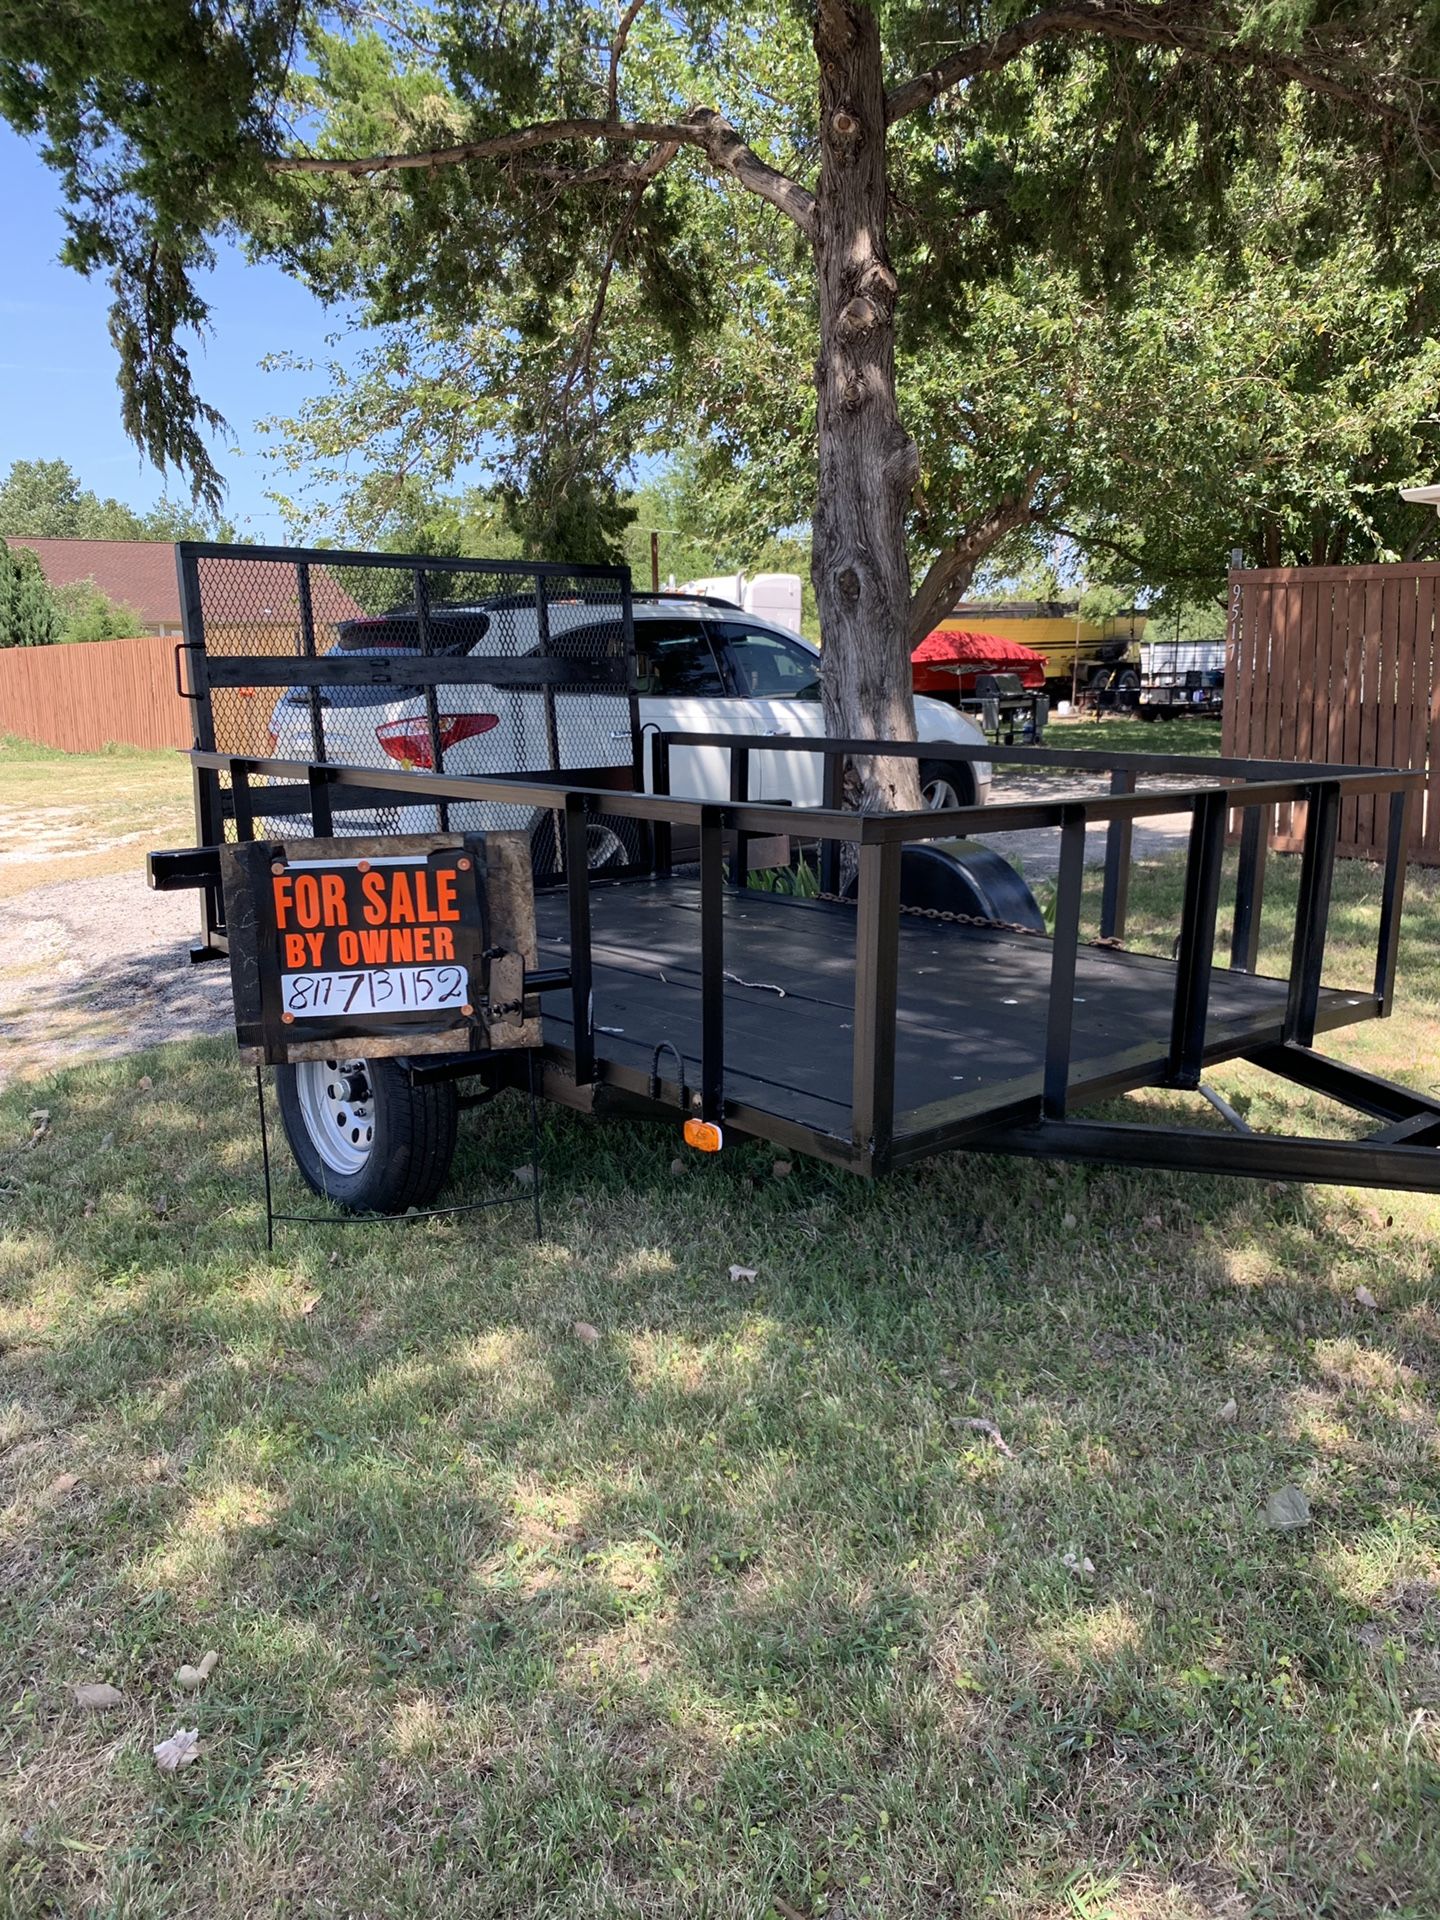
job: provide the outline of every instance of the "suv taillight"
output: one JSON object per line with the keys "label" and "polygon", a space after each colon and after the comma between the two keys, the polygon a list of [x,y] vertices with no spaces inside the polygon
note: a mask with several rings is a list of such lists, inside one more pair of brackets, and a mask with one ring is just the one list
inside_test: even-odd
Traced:
{"label": "suv taillight", "polygon": [[[377,741],[386,755],[411,768],[434,770],[428,721],[422,717],[384,723],[376,728]],[[489,732],[499,724],[499,715],[492,713],[453,713],[440,715],[438,731],[442,753],[459,742]]]}

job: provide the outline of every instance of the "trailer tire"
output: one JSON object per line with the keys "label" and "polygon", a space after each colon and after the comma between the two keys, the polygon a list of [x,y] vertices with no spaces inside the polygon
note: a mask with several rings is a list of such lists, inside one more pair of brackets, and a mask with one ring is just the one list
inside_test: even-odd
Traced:
{"label": "trailer tire", "polygon": [[456,1143],[458,1100],[453,1082],[414,1084],[404,1062],[397,1060],[335,1060],[303,1063],[276,1068],[276,1086],[283,1128],[301,1176],[313,1191],[351,1212],[395,1214],[431,1204],[448,1180]]}

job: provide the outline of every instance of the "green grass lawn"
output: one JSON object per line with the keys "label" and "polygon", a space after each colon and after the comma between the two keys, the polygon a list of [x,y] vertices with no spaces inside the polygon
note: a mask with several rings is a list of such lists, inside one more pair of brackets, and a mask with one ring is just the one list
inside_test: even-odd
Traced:
{"label": "green grass lawn", "polygon": [[[1440,1908],[1439,1204],[1427,1199],[952,1157],[876,1186],[744,1145],[673,1171],[675,1133],[545,1111],[546,1238],[532,1242],[524,1209],[394,1228],[290,1230],[265,1254],[252,1086],[225,1043],[198,1043],[13,1088],[0,1098],[0,1629],[5,1766],[0,1912],[36,1916],[703,1916],[754,1920],[1431,1918]],[[1440,884],[1413,883],[1401,1014],[1342,1041],[1349,1058],[1433,1086],[1440,1029]],[[470,1119],[461,1185],[504,1190],[527,1153],[524,1105],[510,1097]],[[1341,875],[1333,976],[1363,978],[1377,876],[1354,866]],[[1215,1076],[1267,1123],[1317,1124],[1320,1110],[1241,1071]],[[1136,944],[1164,941],[1176,878],[1165,862],[1136,877]],[[1313,1519],[1293,1535],[1263,1526],[1265,1497],[1289,1482],[1306,1492]],[[200,1731],[197,1763],[165,1775],[149,1750],[180,1725]],[[82,1711],[71,1687],[102,1680],[122,1691],[120,1706]],[[1271,862],[1276,952],[1294,863]],[[173,1676],[212,1647],[220,1660],[198,1695]]]}
{"label": "green grass lawn", "polygon": [[1219,758],[1221,749],[1221,728],[1218,721],[1194,719],[1145,722],[1134,716],[1094,715],[1052,718],[1047,725],[1042,744],[1049,747],[1132,753],[1169,753],[1194,757]]}

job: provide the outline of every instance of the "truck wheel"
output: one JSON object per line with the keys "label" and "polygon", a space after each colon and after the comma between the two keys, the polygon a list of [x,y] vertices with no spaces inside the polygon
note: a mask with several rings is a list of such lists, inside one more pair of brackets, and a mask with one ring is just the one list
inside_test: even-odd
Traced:
{"label": "truck wheel", "polygon": [[276,1082],[283,1127],[300,1173],[312,1190],[353,1212],[399,1213],[432,1203],[448,1176],[455,1148],[458,1106],[454,1083],[413,1084],[404,1065],[396,1060],[335,1059],[277,1067]]}
{"label": "truck wheel", "polygon": [[[589,819],[586,824],[587,864],[591,871],[625,867],[638,861],[642,837],[642,824],[637,820],[614,815],[603,815]],[[564,869],[557,853],[556,821],[553,813],[545,812],[534,827],[531,840],[532,868],[537,880],[547,880],[558,876]]]}
{"label": "truck wheel", "polygon": [[976,785],[973,769],[965,762],[921,761],[919,769],[922,802],[927,811],[969,806],[976,804]]}

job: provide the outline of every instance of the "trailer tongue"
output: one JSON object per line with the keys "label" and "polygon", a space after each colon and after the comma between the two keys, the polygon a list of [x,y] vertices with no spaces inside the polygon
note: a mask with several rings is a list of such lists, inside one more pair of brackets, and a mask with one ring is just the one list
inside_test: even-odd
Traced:
{"label": "trailer tongue", "polygon": [[[469,653],[369,663],[379,680],[357,679],[358,659],[318,646],[313,608],[339,591],[374,605],[371,570],[421,611],[444,595],[476,602],[477,564],[271,550],[179,549],[198,743],[193,758],[201,846],[150,856],[152,885],[198,887],[206,901],[201,953],[230,957],[241,1045],[281,1073],[282,1112],[302,1172],[315,1189],[361,1212],[414,1205],[442,1191],[453,1146],[456,1084],[529,1087],[582,1110],[701,1123],[707,1145],[741,1133],[872,1175],[954,1148],[1440,1190],[1440,1100],[1353,1070],[1315,1051],[1318,1035],[1390,1012],[1399,939],[1407,821],[1420,775],[1339,767],[885,743],[884,752],[1111,774],[1109,794],[887,817],[750,802],[756,755],[776,751],[822,754],[827,797],[838,804],[844,759],[881,743],[661,733],[643,757],[633,689],[615,671],[628,643],[628,578],[607,569],[506,571],[504,599],[534,606],[507,655],[496,616]],[[1135,1088],[1199,1089],[1205,1069],[1242,1058],[1376,1121],[1362,1140],[1260,1136],[1243,1130],[1126,1124],[1082,1113]],[[1324,982],[1325,936],[1339,807],[1354,801],[1388,809],[1389,835],[1373,976],[1363,992]],[[428,765],[344,764],[328,739],[326,689],[403,682],[426,688]],[[1192,820],[1172,959],[1123,950],[1133,823],[1183,810]],[[525,734],[525,762],[466,761],[440,725],[458,683],[469,700],[486,687],[534,687],[540,718],[566,701],[564,720]],[[273,570],[271,599],[299,610],[288,649],[217,650],[205,569],[244,561]],[[308,688],[317,753],[303,762],[241,750],[216,703],[217,687]],[[1305,809],[1304,851],[1286,978],[1257,973],[1267,821],[1277,807]],[[1061,853],[1050,929],[1012,869],[958,835],[1058,828]],[[750,884],[754,849],[773,862],[778,841],[813,848],[822,897],[800,898]],[[681,747],[724,757],[729,794],[670,795],[666,768]],[[1085,829],[1104,825],[1107,856],[1099,943],[1081,940]],[[1241,830],[1224,965],[1216,959],[1227,822]],[[621,636],[588,655],[575,643],[587,594]],[[597,821],[627,849],[626,865],[591,871]],[[699,841],[698,867],[677,874],[669,855],[676,828]],[[1156,773],[1196,778],[1184,791],[1144,792],[1138,782]],[[392,833],[344,831],[359,821],[394,820]],[[566,764],[563,742],[580,739],[586,764]]]}

